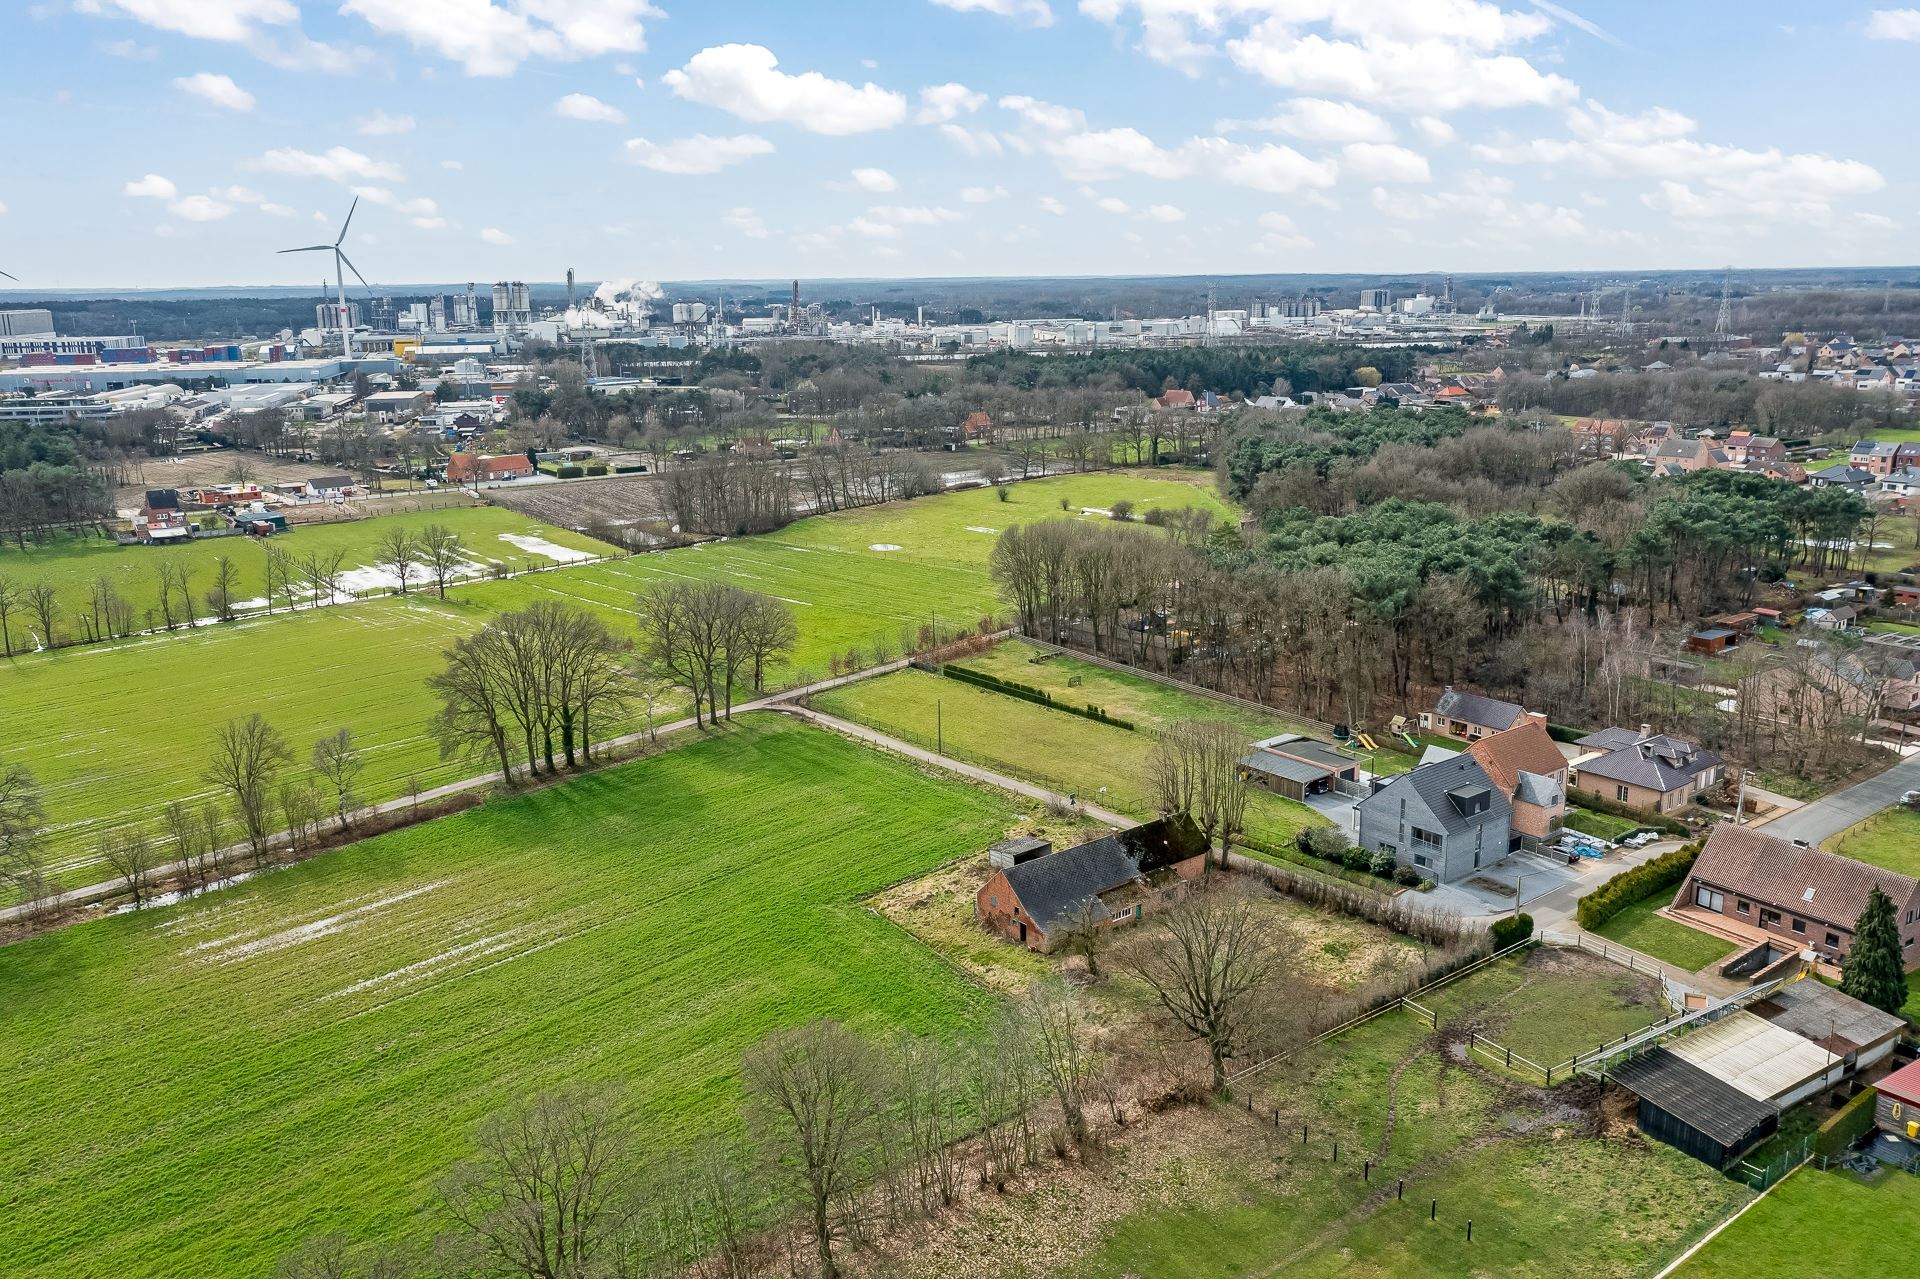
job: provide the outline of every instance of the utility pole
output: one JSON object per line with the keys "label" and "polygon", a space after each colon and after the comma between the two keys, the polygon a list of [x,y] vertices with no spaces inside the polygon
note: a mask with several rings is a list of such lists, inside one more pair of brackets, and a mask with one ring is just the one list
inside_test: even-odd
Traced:
{"label": "utility pole", "polygon": [[1729,265],[1723,278],[1715,329],[1715,338],[1720,345],[1729,343],[1732,335],[1732,311],[1730,293],[1732,274],[1732,267]]}

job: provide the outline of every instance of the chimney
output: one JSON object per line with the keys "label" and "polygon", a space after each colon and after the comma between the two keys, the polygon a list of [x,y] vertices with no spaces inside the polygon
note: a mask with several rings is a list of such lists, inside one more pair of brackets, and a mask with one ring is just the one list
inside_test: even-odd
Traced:
{"label": "chimney", "polygon": [[1526,718],[1544,727],[1548,724],[1548,716],[1542,712],[1527,711]]}
{"label": "chimney", "polygon": [[1639,727],[1639,736],[1643,739],[1653,736],[1651,725],[1647,723],[1642,723]]}

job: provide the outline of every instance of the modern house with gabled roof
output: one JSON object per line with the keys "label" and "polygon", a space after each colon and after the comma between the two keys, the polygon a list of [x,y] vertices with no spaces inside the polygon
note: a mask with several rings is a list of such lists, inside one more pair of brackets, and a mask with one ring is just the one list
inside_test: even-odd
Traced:
{"label": "modern house with gabled roof", "polygon": [[994,859],[999,866],[976,893],[976,919],[989,931],[1043,953],[1050,951],[1068,931],[1090,917],[1107,926],[1135,921],[1171,888],[1204,872],[1207,849],[1203,835],[1188,817],[1166,817],[1057,852],[1040,852],[1030,847]]}
{"label": "modern house with gabled roof", "polygon": [[1507,856],[1513,844],[1511,801],[1472,755],[1461,754],[1423,764],[1396,778],[1357,805],[1358,843],[1370,851],[1391,853],[1400,864],[1412,866],[1425,877],[1442,883],[1468,877]]}
{"label": "modern house with gabled roof", "polygon": [[1613,726],[1577,740],[1568,783],[1570,789],[1638,809],[1666,812],[1681,809],[1718,782],[1722,760],[1718,755],[1677,737],[1653,733],[1648,724],[1636,731]]}
{"label": "modern house with gabled roof", "polygon": [[1519,705],[1455,689],[1448,685],[1432,710],[1420,712],[1421,731],[1442,735],[1462,741],[1471,741],[1490,733],[1503,731],[1528,718],[1529,713]]}

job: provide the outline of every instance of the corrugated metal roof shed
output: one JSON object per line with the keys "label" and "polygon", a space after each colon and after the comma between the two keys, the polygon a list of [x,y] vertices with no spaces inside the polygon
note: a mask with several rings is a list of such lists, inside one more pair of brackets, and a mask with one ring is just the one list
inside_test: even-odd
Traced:
{"label": "corrugated metal roof shed", "polygon": [[1790,1093],[1831,1069],[1840,1059],[1800,1036],[1744,1011],[1737,1011],[1669,1044],[1668,1051],[1750,1096],[1769,1101]]}
{"label": "corrugated metal roof shed", "polygon": [[1777,1113],[1769,1102],[1749,1096],[1666,1049],[1657,1048],[1613,1067],[1608,1073],[1614,1081],[1727,1148],[1742,1146]]}

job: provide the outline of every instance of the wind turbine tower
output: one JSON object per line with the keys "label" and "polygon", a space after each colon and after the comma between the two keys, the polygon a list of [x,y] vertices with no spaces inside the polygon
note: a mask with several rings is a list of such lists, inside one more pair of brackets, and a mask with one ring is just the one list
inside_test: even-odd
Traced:
{"label": "wind turbine tower", "polygon": [[343,252],[342,247],[358,202],[356,197],[335,241],[330,244],[307,246],[278,251],[283,254],[311,252],[331,252],[335,257],[338,300],[336,319],[341,332],[344,357],[351,360],[354,356],[352,330],[349,320],[349,312],[344,284],[344,270],[351,269],[363,287],[370,293],[370,287],[356,267]]}

